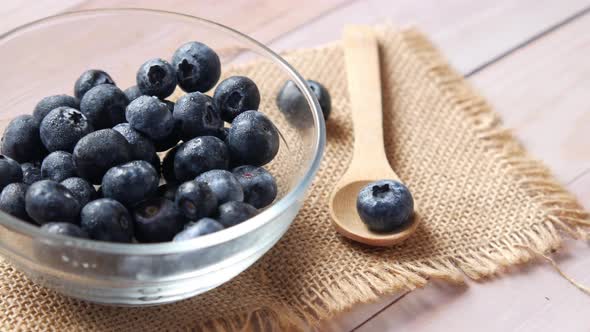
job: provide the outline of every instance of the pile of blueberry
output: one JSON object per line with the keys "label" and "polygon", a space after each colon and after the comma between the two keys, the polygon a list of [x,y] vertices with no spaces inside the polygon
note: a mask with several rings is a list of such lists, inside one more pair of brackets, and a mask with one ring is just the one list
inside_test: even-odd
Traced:
{"label": "pile of blueberry", "polygon": [[[39,225],[48,232],[112,242],[157,242],[186,240],[233,226],[257,214],[258,210],[271,204],[277,196],[277,187],[274,177],[262,167],[274,159],[279,149],[279,132],[270,119],[259,111],[260,93],[255,83],[247,77],[232,76],[217,84],[221,71],[220,59],[210,47],[198,42],[189,42],[177,49],[169,62],[162,59],[152,59],[141,65],[136,76],[137,85],[121,91],[110,75],[100,70],[89,70],[83,73],[75,83],[75,96],[57,95],[44,98],[37,104],[32,115],[21,115],[10,122],[2,139],[0,161],[0,209],[21,219]],[[164,99],[171,95],[177,86],[187,92],[175,102]],[[203,94],[216,86],[213,97]],[[157,153],[167,151],[162,163]],[[160,185],[161,177],[165,178],[165,184]]]}

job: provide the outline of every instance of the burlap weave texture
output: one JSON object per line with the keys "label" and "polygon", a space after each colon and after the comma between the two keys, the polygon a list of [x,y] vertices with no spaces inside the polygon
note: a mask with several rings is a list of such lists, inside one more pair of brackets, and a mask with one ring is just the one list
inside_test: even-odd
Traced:
{"label": "burlap weave texture", "polygon": [[[413,30],[400,31],[384,28],[379,30],[386,148],[391,165],[412,191],[419,206],[423,222],[416,234],[403,244],[392,248],[371,248],[346,241],[333,230],[329,217],[328,199],[333,187],[346,169],[352,153],[352,128],[343,55],[339,43],[318,49],[291,52],[285,57],[304,76],[324,83],[332,93],[333,113],[327,125],[328,139],[323,163],[302,210],[284,238],[255,265],[230,282],[201,296],[174,304],[141,309],[98,306],[67,298],[33,284],[8,264],[0,262],[0,330],[110,331],[149,331],[225,329],[274,330],[310,326],[359,302],[375,301],[381,295],[422,286],[432,277],[460,282],[465,276],[476,279],[498,273],[501,268],[530,260],[533,256],[526,248],[542,251],[557,249],[565,232],[577,238],[587,236],[583,225],[590,223],[588,214],[581,209],[574,197],[555,182],[547,169],[529,156],[508,132],[501,127],[500,119],[460,76],[451,70],[441,56],[421,34]],[[254,67],[246,73],[258,82],[266,80]]]}

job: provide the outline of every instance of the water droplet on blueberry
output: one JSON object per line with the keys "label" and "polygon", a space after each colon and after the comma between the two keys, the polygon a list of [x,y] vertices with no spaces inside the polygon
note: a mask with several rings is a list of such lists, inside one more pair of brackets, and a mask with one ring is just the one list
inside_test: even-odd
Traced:
{"label": "water droplet on blueberry", "polygon": [[119,223],[122,228],[124,229],[128,229],[129,227],[129,221],[127,217],[125,216],[121,216],[119,219]]}

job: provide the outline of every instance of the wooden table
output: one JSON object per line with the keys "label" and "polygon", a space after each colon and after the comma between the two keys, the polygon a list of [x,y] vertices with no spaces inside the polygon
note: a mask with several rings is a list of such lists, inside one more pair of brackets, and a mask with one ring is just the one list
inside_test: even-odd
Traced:
{"label": "wooden table", "polygon": [[[550,166],[559,180],[575,193],[586,207],[590,208],[590,56],[590,1],[578,0],[509,0],[487,1],[455,0],[302,0],[294,1],[262,0],[253,1],[191,0],[125,0],[60,0],[4,0],[0,9],[0,31],[6,31],[21,24],[63,11],[104,7],[145,7],[172,10],[212,19],[245,32],[279,50],[319,45],[339,38],[342,26],[348,23],[373,23],[391,22],[397,25],[415,25],[428,34],[443,51],[458,71],[462,72],[504,117],[505,123],[534,155]],[[360,305],[324,324],[322,330],[347,331],[461,331],[585,331],[590,330],[590,297],[573,287],[545,263],[509,270],[506,275],[484,282],[470,282],[463,287],[435,283],[411,293],[388,296],[377,303]],[[556,257],[559,265],[580,282],[590,285],[590,249],[586,243],[567,241],[564,249]]]}

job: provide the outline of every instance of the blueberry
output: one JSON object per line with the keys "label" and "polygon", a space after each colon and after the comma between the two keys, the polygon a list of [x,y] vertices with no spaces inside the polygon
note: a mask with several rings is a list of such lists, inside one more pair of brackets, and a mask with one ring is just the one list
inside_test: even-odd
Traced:
{"label": "blueberry", "polygon": [[165,137],[161,139],[151,139],[157,151],[160,152],[166,151],[175,147],[181,138],[181,129],[182,123],[175,120],[173,129],[170,134]]}
{"label": "blueberry", "polygon": [[175,146],[175,147],[168,151],[162,162],[161,172],[163,177],[166,181],[168,183],[174,183],[178,182],[178,180],[174,172],[174,162],[175,156],[179,146]]}
{"label": "blueberry", "polygon": [[227,137],[229,133],[229,127],[222,127],[224,128],[219,129],[215,135],[213,135],[217,137],[220,139],[225,142],[226,142]]}
{"label": "blueberry", "polygon": [[77,177],[71,177],[61,181],[61,184],[69,190],[79,202],[81,206],[85,206],[89,202],[93,200],[98,198],[97,192],[93,185],[87,181],[81,178]]}
{"label": "blueberry", "polygon": [[158,188],[159,178],[158,174],[151,164],[146,161],[141,160],[137,160],[118,166],[116,166],[107,171],[102,180],[102,188],[104,197],[115,199],[128,207],[155,194]]}
{"label": "blueberry", "polygon": [[115,83],[109,74],[101,70],[92,69],[84,72],[78,79],[75,84],[74,90],[76,98],[82,99],[86,92],[96,86],[103,84],[115,85]]}
{"label": "blueberry", "polygon": [[70,108],[79,109],[79,100],[69,95],[62,94],[60,95],[55,95],[46,97],[39,101],[35,108],[33,112],[33,116],[37,124],[39,124],[47,114],[51,111],[56,108],[65,106]]}
{"label": "blueberry", "polygon": [[29,216],[40,225],[57,220],[65,222],[78,223],[78,218],[81,206],[78,201],[69,190],[57,182],[50,180],[43,180],[33,183],[28,189],[25,197],[26,211]]}
{"label": "blueberry", "polygon": [[11,183],[22,182],[23,178],[23,173],[21,167],[18,162],[4,155],[0,155],[0,190],[4,189],[7,185]]}
{"label": "blueberry", "polygon": [[143,160],[151,162],[154,161],[154,157],[156,154],[156,150],[151,140],[141,133],[134,129],[127,123],[122,123],[117,125],[112,129],[118,132],[125,137],[130,146],[132,159],[137,160]]}
{"label": "blueberry", "polygon": [[219,84],[215,90],[213,98],[216,107],[221,113],[221,117],[227,122],[233,122],[234,118],[246,111],[254,110],[258,110],[260,102],[260,93],[255,83],[247,77],[239,76],[233,76],[226,79]]}
{"label": "blueberry", "polygon": [[174,242],[189,240],[201,236],[219,231],[224,229],[223,225],[214,219],[208,218],[202,218],[196,222],[192,223],[186,225],[184,229],[176,235],[173,239]]}
{"label": "blueberry", "polygon": [[[309,108],[309,104],[299,89],[294,82],[289,80],[284,85],[277,96],[276,102],[278,107],[289,121],[293,123],[302,122],[301,118],[308,114]],[[331,97],[328,90],[319,82],[311,80],[307,80],[307,83],[310,89],[318,100],[325,120],[327,120],[331,112]]]}
{"label": "blueberry", "polygon": [[28,187],[25,183],[11,183],[5,187],[2,191],[0,195],[0,210],[5,212],[22,220],[28,221],[30,219],[26,211],[25,198]]}
{"label": "blueberry", "polygon": [[178,99],[173,112],[174,119],[181,122],[181,137],[185,142],[198,136],[213,135],[217,133],[223,126],[223,122],[218,111],[215,108],[210,98],[200,92],[196,92],[186,94]]}
{"label": "blueberry", "polygon": [[23,175],[23,183],[30,185],[35,182],[39,181],[43,179],[41,172],[40,165],[36,163],[23,163],[22,165],[21,163],[21,168]]}
{"label": "blueberry", "polygon": [[[157,151],[160,152],[166,151],[172,148],[177,145],[181,138],[181,130],[182,122],[174,119],[174,125],[172,130],[169,135],[163,138],[159,139],[151,139]],[[164,100],[163,101],[168,107],[168,108],[172,115],[175,105],[172,101]]]}
{"label": "blueberry", "polygon": [[173,117],[166,104],[155,97],[141,96],[128,105],[126,112],[126,118],[132,128],[144,134],[150,138],[158,140],[166,138],[171,133],[174,128],[175,122]]}
{"label": "blueberry", "polygon": [[232,162],[242,165],[246,165],[263,166],[272,160],[278,152],[279,148],[279,136],[277,128],[274,125],[264,114],[256,111],[247,111],[235,118],[229,131],[227,139],[227,143],[230,151]]}
{"label": "blueberry", "polygon": [[41,229],[49,233],[73,237],[82,238],[88,238],[87,232],[83,230],[78,226],[71,223],[63,222],[51,222],[43,225]]}
{"label": "blueberry", "polygon": [[92,88],[85,94],[80,103],[80,110],[88,119],[92,124],[95,129],[99,129],[110,128],[120,123],[125,122],[125,110],[129,102],[125,94],[119,88],[114,85],[104,84]]}
{"label": "blueberry", "polygon": [[43,120],[40,125],[40,139],[49,152],[61,150],[71,152],[78,141],[83,137],[93,131],[93,127],[88,119],[82,113],[75,109],[68,107],[60,107],[51,111]]}
{"label": "blueberry", "polygon": [[174,173],[176,178],[180,181],[185,181],[193,179],[200,174],[207,171],[215,169],[228,169],[229,157],[228,150],[224,142],[213,136],[201,136],[186,142],[180,145],[174,156]]}
{"label": "blueberry", "polygon": [[268,171],[261,167],[251,166],[241,166],[234,169],[232,172],[239,182],[244,192],[244,201],[258,209],[265,207],[273,202],[277,195],[277,185],[275,179]]}
{"label": "blueberry", "polygon": [[327,120],[331,113],[331,97],[329,92],[325,86],[318,82],[313,80],[307,80],[307,83],[310,89],[315,95],[319,103],[325,120]]}
{"label": "blueberry", "polygon": [[217,219],[225,228],[230,227],[238,224],[256,215],[258,210],[249,204],[243,202],[235,201],[230,201],[219,206],[218,210]]}
{"label": "blueberry", "polygon": [[102,198],[90,202],[81,210],[81,228],[86,231],[91,239],[102,241],[128,243],[132,242],[133,234],[133,221],[127,209],[122,204],[115,200],[107,198]]}
{"label": "blueberry", "polygon": [[174,90],[175,90],[177,82],[176,73],[173,67],[169,63],[162,59],[151,59],[144,63],[139,69],[136,76],[137,85],[142,93],[142,94],[150,96],[156,96],[163,99],[171,95]]}
{"label": "blueberry", "polygon": [[144,201],[135,206],[133,210],[133,215],[135,223],[135,237],[140,242],[164,242],[171,241],[176,234],[182,230],[185,223],[185,220],[177,210],[173,202],[163,198],[153,198]]}
{"label": "blueberry", "polygon": [[5,129],[1,144],[2,155],[3,154],[19,162],[36,161],[43,159],[47,152],[41,141],[39,131],[39,126],[35,119],[29,115],[20,115],[12,120]]}
{"label": "blueberry", "polygon": [[74,165],[73,156],[69,152],[61,151],[56,151],[49,154],[43,161],[41,165],[41,174],[42,178],[49,179],[58,182],[60,182],[68,178],[77,176],[76,166]]}
{"label": "blueberry", "polygon": [[235,176],[230,171],[214,169],[201,174],[195,180],[199,182],[203,182],[207,184],[213,192],[217,199],[219,205],[229,201],[243,201],[244,195],[243,189]]}
{"label": "blueberry", "polygon": [[126,95],[128,101],[130,102],[134,100],[143,95],[137,85],[135,85],[130,87],[125,90],[124,91],[125,97]]}
{"label": "blueberry", "polygon": [[169,200],[173,201],[175,200],[176,192],[179,186],[178,184],[174,183],[165,183],[167,184],[160,185],[157,190],[158,196]]}
{"label": "blueberry", "polygon": [[213,50],[206,45],[199,42],[188,42],[177,49],[172,57],[172,64],[177,74],[178,85],[186,92],[205,92],[212,88],[218,82],[221,72],[221,66],[219,57]]}
{"label": "blueberry", "polygon": [[84,178],[93,184],[99,184],[103,176],[110,168],[127,162],[131,160],[131,149],[128,142],[121,134],[114,130],[110,129],[104,129],[93,132],[82,138],[76,145],[73,152],[74,161],[77,170],[80,177]]}
{"label": "blueberry", "polygon": [[400,182],[391,180],[381,180],[369,184],[362,188],[358,195],[357,202],[357,210],[362,220],[370,230],[378,232],[389,232],[404,227],[409,223],[413,213],[413,198],[408,188]]}
{"label": "blueberry", "polygon": [[216,210],[218,203],[217,197],[207,183],[195,181],[188,181],[179,186],[175,196],[175,202],[177,210],[190,220],[197,220],[212,215]]}

